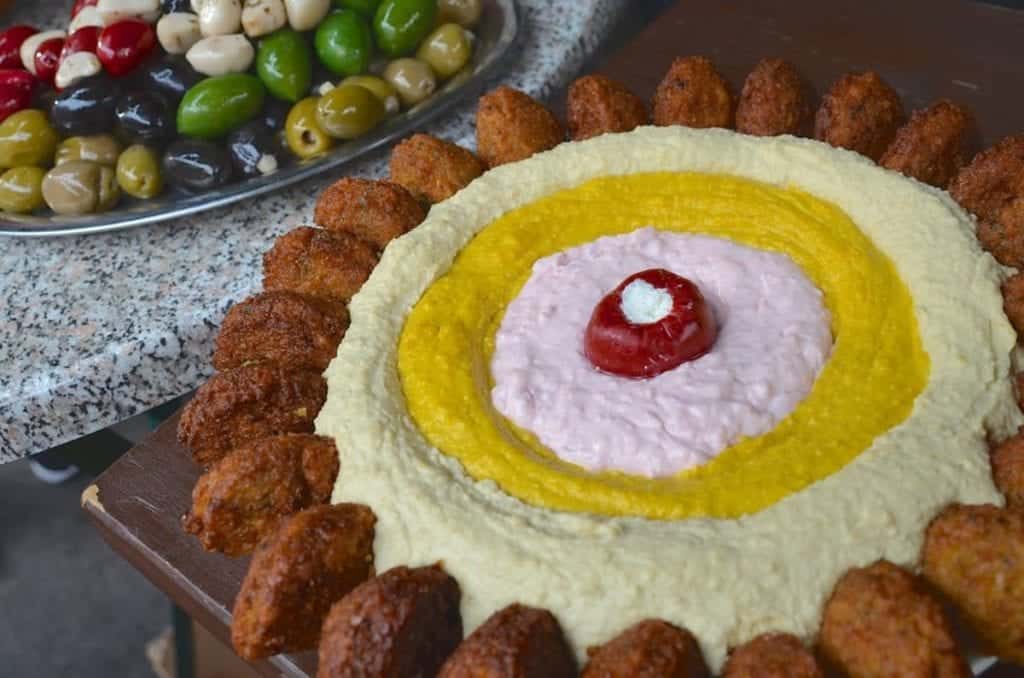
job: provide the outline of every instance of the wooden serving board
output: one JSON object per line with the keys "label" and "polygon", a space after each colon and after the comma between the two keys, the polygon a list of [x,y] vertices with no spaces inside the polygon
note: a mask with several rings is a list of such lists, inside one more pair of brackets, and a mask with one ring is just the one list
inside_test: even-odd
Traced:
{"label": "wooden serving board", "polygon": [[[1019,42],[1024,36],[1024,12],[952,0],[909,0],[869,3],[847,0],[826,3],[803,0],[756,1],[687,0],[669,10],[633,42],[599,66],[599,70],[626,83],[645,98],[650,96],[674,57],[688,55],[711,56],[738,91],[747,72],[761,57],[778,56],[793,61],[820,93],[842,72],[875,68],[902,93],[908,110],[946,96],[972,108],[980,124],[980,140],[987,145],[1007,134],[1024,131],[1024,62]],[[83,506],[108,542],[189,613],[226,643],[229,637],[230,610],[249,561],[204,552],[196,540],[182,531],[179,518],[190,506],[190,492],[200,472],[176,441],[177,415],[114,464],[83,494]],[[315,654],[307,653],[294,657],[278,657],[254,666],[266,676],[315,674]],[[1000,666],[985,673],[986,678],[1024,676],[1023,670]]]}

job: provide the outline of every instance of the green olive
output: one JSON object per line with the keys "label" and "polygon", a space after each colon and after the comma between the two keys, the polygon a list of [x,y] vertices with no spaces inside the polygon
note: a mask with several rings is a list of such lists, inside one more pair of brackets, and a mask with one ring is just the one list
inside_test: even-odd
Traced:
{"label": "green olive", "polygon": [[390,115],[396,113],[400,110],[400,104],[398,93],[392,85],[381,78],[369,75],[350,76],[339,83],[341,85],[355,85],[363,87],[375,95],[385,106],[386,113]]}
{"label": "green olive", "polygon": [[316,117],[320,127],[333,137],[343,139],[353,139],[364,134],[377,125],[386,113],[383,102],[369,90],[363,87],[351,84],[336,87],[320,98],[317,107]]}
{"label": "green olive", "polygon": [[43,112],[36,109],[25,109],[10,116],[0,124],[0,168],[9,168],[21,166],[47,166],[52,162],[59,138]]}
{"label": "green olive", "polygon": [[376,44],[381,51],[391,57],[398,57],[412,53],[423,39],[432,29],[438,12],[437,0],[382,0],[374,16],[373,27]]}
{"label": "green olive", "polygon": [[412,106],[428,98],[436,89],[436,77],[431,68],[428,64],[417,59],[403,58],[391,62],[384,71],[383,78],[395,88],[403,103],[407,106]]}
{"label": "green olive", "polygon": [[0,211],[25,214],[30,213],[43,206],[44,202],[41,190],[41,186],[46,170],[32,166],[23,166],[10,169],[0,175]]}
{"label": "green olive", "polygon": [[116,171],[117,183],[124,192],[134,197],[142,199],[149,199],[159,195],[163,188],[163,182],[160,159],[154,151],[142,145],[133,145],[126,149],[117,160]]}
{"label": "green olive", "polygon": [[417,51],[417,58],[427,63],[441,79],[446,79],[457,73],[468,63],[472,53],[472,45],[469,32],[458,24],[450,23],[441,26],[434,31],[426,38]]}
{"label": "green olive", "polygon": [[120,144],[110,135],[86,136],[70,137],[59,144],[56,151],[55,165],[59,165],[72,160],[84,160],[112,166],[116,164],[121,151]]}
{"label": "green olive", "polygon": [[300,159],[306,159],[321,155],[329,150],[334,145],[334,141],[320,126],[317,119],[318,98],[310,97],[300,101],[293,106],[286,119],[284,131],[286,143],[291,151]]}
{"label": "green olive", "polygon": [[114,169],[106,165],[82,160],[71,160],[49,171],[42,180],[42,194],[46,203],[54,212],[64,215],[81,215],[104,211],[116,204],[119,194]]}
{"label": "green olive", "polygon": [[472,27],[479,21],[482,11],[482,5],[481,0],[438,0],[438,5],[440,20],[441,23],[453,22],[465,27]]}

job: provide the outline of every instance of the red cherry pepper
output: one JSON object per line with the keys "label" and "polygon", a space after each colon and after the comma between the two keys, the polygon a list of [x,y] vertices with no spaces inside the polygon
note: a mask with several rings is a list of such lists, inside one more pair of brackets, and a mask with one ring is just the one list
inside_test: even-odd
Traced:
{"label": "red cherry pepper", "polygon": [[135,69],[156,47],[156,38],[152,27],[143,21],[135,19],[125,19],[105,27],[99,35],[96,51],[97,56],[106,71],[115,77],[123,76]]}
{"label": "red cherry pepper", "polygon": [[80,11],[86,7],[92,6],[96,6],[98,4],[98,0],[76,0],[73,5],[71,12],[71,18],[74,19],[78,15]]}
{"label": "red cherry pepper", "polygon": [[0,86],[9,86],[21,88],[31,93],[37,82],[35,76],[25,70],[19,69],[0,69]]}
{"label": "red cherry pepper", "polygon": [[31,107],[32,101],[32,90],[16,84],[0,83],[0,122],[4,121],[11,115],[17,112]]}
{"label": "red cherry pepper", "polygon": [[[714,317],[697,286],[693,282],[664,269],[651,269],[630,276],[598,303],[587,326],[584,337],[584,351],[589,360],[601,371],[620,376],[635,378],[649,378],[670,370],[685,362],[695,360],[709,351],[717,336],[717,325]],[[672,305],[666,316],[652,323],[634,324],[628,320],[623,307],[623,291],[637,279],[671,295]]]}
{"label": "red cherry pepper", "polygon": [[65,40],[62,38],[55,38],[42,42],[37,49],[34,58],[36,73],[37,78],[48,84],[53,84],[61,58],[61,53],[65,45]]}
{"label": "red cherry pepper", "polygon": [[0,69],[24,69],[20,54],[20,48],[25,39],[39,32],[35,28],[25,25],[14,25],[0,33]]}
{"label": "red cherry pepper", "polygon": [[97,26],[86,26],[77,30],[67,38],[60,56],[61,61],[71,54],[79,52],[86,52],[95,53],[97,48],[99,34],[101,29]]}

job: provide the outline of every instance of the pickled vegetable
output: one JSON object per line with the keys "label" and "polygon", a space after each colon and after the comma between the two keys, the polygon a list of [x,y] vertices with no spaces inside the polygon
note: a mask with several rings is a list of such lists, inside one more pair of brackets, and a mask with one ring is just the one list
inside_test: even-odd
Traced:
{"label": "pickled vegetable", "polygon": [[301,34],[291,29],[282,29],[262,40],[259,47],[256,58],[257,73],[269,92],[277,98],[294,103],[306,95],[311,85],[313,72],[312,58],[308,44]]}
{"label": "pickled vegetable", "polygon": [[151,89],[164,96],[172,105],[176,107],[187,91],[203,80],[203,76],[194,70],[186,60],[180,57],[168,55],[146,66],[139,74],[142,88]]}
{"label": "pickled vegetable", "polygon": [[23,166],[10,169],[0,175],[0,211],[11,213],[28,214],[40,208],[44,205],[41,187],[45,172],[42,168],[30,166]]}
{"label": "pickled vegetable", "polygon": [[317,54],[321,62],[334,74],[351,76],[366,72],[372,58],[373,40],[370,28],[364,17],[352,10],[342,10],[327,17],[317,29],[314,42]]}
{"label": "pickled vegetable", "polygon": [[367,89],[356,85],[342,85],[333,89],[318,101],[316,115],[317,124],[332,137],[343,139],[354,139],[364,134],[376,126],[385,115],[384,104],[372,93]]}
{"label": "pickled vegetable", "polygon": [[384,0],[377,9],[374,20],[374,33],[377,45],[387,56],[396,57],[411,54],[434,26],[438,9],[436,0]]}
{"label": "pickled vegetable", "polygon": [[155,48],[157,43],[155,32],[148,23],[135,19],[126,19],[107,25],[99,35],[96,54],[106,71],[116,78],[128,74],[143,62]]}
{"label": "pickled vegetable", "polygon": [[52,162],[59,139],[58,135],[42,112],[36,109],[26,109],[13,114],[0,124],[0,167],[7,168],[22,166],[47,166]]}
{"label": "pickled vegetable", "polygon": [[121,145],[110,135],[96,135],[73,137],[66,139],[59,144],[56,151],[55,162],[57,166],[70,161],[83,160],[105,165],[112,166],[116,163],[121,152]]}
{"label": "pickled vegetable", "polygon": [[469,32],[458,24],[450,23],[441,26],[428,36],[417,51],[417,58],[429,65],[438,77],[445,79],[449,78],[459,72],[469,61],[472,54],[472,45]]}
{"label": "pickled vegetable", "polygon": [[169,146],[164,155],[163,162],[164,177],[167,182],[189,192],[201,192],[208,191],[223,185],[230,180],[232,173],[231,162],[225,150],[207,141],[185,139],[176,142]]}
{"label": "pickled vegetable", "polygon": [[385,70],[383,75],[384,79],[394,87],[405,106],[413,106],[428,98],[436,89],[436,78],[430,66],[424,62],[409,57],[392,61]]}
{"label": "pickled vegetable", "polygon": [[134,197],[141,199],[150,199],[160,194],[163,189],[163,180],[159,157],[153,150],[142,145],[133,145],[126,149],[117,160],[116,167],[116,179],[122,191]]}
{"label": "pickled vegetable", "polygon": [[20,69],[24,67],[20,54],[22,43],[29,37],[38,33],[38,29],[25,25],[15,25],[9,27],[0,33],[0,69]]}
{"label": "pickled vegetable", "polygon": [[234,129],[257,116],[263,108],[266,90],[258,78],[245,74],[230,74],[204,80],[188,91],[182,100],[177,113],[177,130],[182,135],[204,139],[216,139],[224,136]]}
{"label": "pickled vegetable", "polygon": [[306,159],[318,156],[328,151],[334,144],[334,140],[320,126],[317,120],[318,99],[311,97],[300,101],[291,109],[285,124],[285,139],[290,150],[301,159]]}
{"label": "pickled vegetable", "polygon": [[43,198],[48,206],[58,214],[75,216],[105,211],[114,205],[119,197],[119,190],[116,181],[114,168],[87,161],[77,160],[68,162],[49,171],[43,179],[41,189]]}
{"label": "pickled vegetable", "polygon": [[262,121],[256,120],[243,126],[229,135],[227,143],[228,151],[234,168],[239,175],[247,177],[270,174],[276,171],[280,165],[281,150],[273,135],[268,131]]}

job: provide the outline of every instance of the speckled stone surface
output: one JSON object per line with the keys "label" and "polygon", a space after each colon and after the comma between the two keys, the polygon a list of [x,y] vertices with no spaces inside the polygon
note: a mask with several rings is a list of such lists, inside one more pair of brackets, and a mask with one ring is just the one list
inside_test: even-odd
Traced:
{"label": "speckled stone surface", "polygon": [[[310,219],[315,198],[322,186],[344,174],[378,177],[386,172],[386,151],[319,178],[249,204],[208,212],[184,220],[111,234],[39,240],[0,238],[0,462],[10,461],[101,429],[192,390],[213,372],[209,362],[217,327],[229,307],[259,288],[261,256],[276,236]],[[626,0],[519,0],[523,22],[519,51],[499,80],[542,98],[568,82],[610,29]],[[430,133],[473,147],[473,103],[426,128]],[[52,24],[66,2],[22,3],[4,23],[23,21],[40,25]]]}

